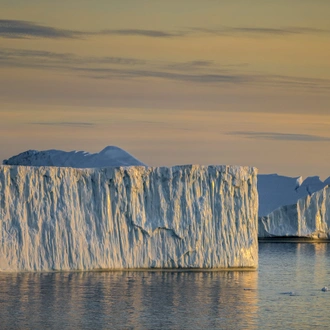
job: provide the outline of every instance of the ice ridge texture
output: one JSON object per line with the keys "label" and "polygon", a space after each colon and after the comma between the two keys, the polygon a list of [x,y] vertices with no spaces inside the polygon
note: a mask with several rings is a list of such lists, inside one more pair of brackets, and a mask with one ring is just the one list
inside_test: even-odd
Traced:
{"label": "ice ridge texture", "polygon": [[46,271],[149,268],[203,268],[258,267],[258,249],[257,234],[258,216],[257,170],[251,167],[186,165],[173,167],[114,167],[94,169],[83,169],[51,167],[0,166],[0,271]]}

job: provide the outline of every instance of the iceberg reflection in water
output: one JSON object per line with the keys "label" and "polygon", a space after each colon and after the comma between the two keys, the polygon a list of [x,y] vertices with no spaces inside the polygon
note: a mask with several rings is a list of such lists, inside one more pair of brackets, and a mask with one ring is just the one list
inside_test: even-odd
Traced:
{"label": "iceberg reflection in water", "polygon": [[0,309],[0,317],[4,329],[17,328],[54,328],[87,329],[91,328],[106,329],[154,329],[158,328],[175,329],[228,328],[235,323],[235,328],[254,327],[257,313],[257,272],[148,272],[97,272],[75,273],[43,273],[0,274],[0,290],[1,294]]}
{"label": "iceberg reflection in water", "polygon": [[259,271],[233,272],[222,271],[202,272],[149,271],[102,272],[30,273],[0,273],[0,329],[7,329],[160,329],[308,329],[312,328],[323,329],[328,328],[329,320],[328,311],[330,292],[321,291],[324,286],[330,287],[330,243],[260,243],[259,248]]}

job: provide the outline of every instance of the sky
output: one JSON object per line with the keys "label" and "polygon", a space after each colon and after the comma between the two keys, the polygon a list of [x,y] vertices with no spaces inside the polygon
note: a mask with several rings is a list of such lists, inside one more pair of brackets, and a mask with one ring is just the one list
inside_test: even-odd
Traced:
{"label": "sky", "polygon": [[127,0],[64,0],[0,0],[0,161],[29,149],[45,150],[49,149],[99,151],[109,145],[119,146],[147,164],[153,166],[169,166],[183,164],[219,164],[256,166],[260,173],[275,173],[291,176],[304,176],[319,175],[323,180],[330,175],[330,1],[326,0]]}

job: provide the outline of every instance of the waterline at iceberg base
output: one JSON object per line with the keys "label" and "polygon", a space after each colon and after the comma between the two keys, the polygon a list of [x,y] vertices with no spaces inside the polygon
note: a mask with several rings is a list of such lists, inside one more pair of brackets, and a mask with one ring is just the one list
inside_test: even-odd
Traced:
{"label": "waterline at iceberg base", "polygon": [[49,167],[5,166],[0,166],[0,272],[117,269],[156,269],[201,268],[205,269],[232,268],[256,268],[258,264],[258,213],[257,170],[250,167],[228,166],[206,166],[190,165],[157,168],[137,166],[84,169]]}

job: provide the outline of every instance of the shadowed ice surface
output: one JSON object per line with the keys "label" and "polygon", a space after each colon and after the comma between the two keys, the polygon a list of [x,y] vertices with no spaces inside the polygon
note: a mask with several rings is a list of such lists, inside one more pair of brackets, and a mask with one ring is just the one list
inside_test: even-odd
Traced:
{"label": "shadowed ice surface", "polygon": [[103,329],[254,329],[281,328],[309,328],[318,326],[319,330],[329,325],[328,308],[330,301],[330,292],[321,292],[322,287],[330,285],[330,263],[329,259],[330,245],[325,243],[315,244],[286,244],[260,243],[259,270],[255,272],[161,272],[89,272],[0,274],[0,323],[2,329],[46,329],[88,329],[92,328]]}

